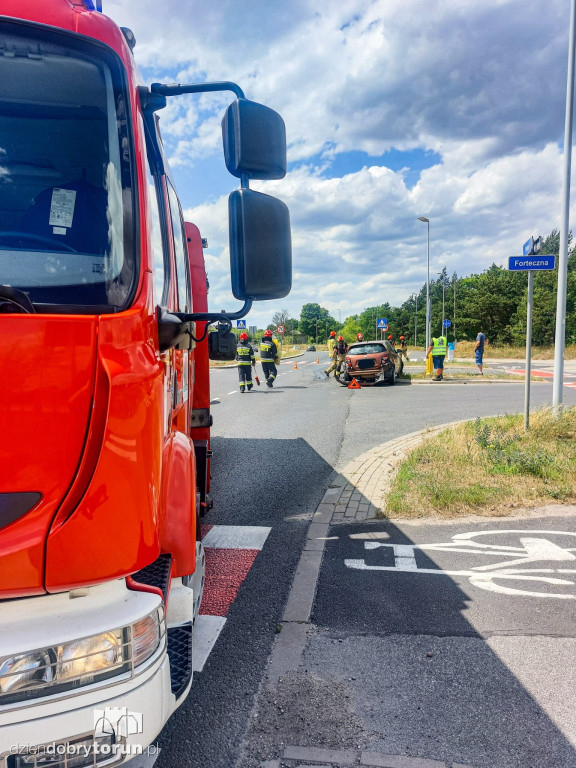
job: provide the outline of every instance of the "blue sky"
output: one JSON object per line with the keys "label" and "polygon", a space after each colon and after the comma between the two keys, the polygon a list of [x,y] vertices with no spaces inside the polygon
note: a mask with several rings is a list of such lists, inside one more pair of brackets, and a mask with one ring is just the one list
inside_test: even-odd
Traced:
{"label": "blue sky", "polygon": [[[546,234],[559,226],[569,12],[567,0],[338,0],[223,0],[210,4],[194,0],[138,0],[103,0],[105,13],[136,33],[136,58],[146,81],[187,82],[235,80],[248,96],[282,113],[287,128],[289,172],[284,180],[253,185],[284,200],[291,210],[294,266],[293,291],[283,300],[256,304],[248,321],[265,326],[275,311],[284,308],[297,317],[303,304],[315,300],[342,318],[387,301],[396,306],[420,288],[426,280],[426,227],[417,216],[430,218],[430,277],[445,268],[462,276],[478,272],[517,253],[530,235]],[[227,195],[236,185],[223,164],[219,122],[230,96],[220,94],[173,99],[161,116],[161,127],[186,217],[197,224],[210,245],[205,253],[211,286],[210,303],[214,309],[238,307],[230,292],[227,240]]]}

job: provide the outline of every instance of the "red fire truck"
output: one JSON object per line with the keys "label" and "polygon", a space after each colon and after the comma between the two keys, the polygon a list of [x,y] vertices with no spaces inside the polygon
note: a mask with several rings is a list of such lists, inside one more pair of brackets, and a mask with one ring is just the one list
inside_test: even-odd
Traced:
{"label": "red fire truck", "polygon": [[[236,348],[230,322],[247,314],[254,300],[285,297],[291,286],[289,213],[281,201],[250,189],[250,180],[282,179],[286,170],[286,138],[280,115],[248,99],[234,83],[144,86],[133,61],[134,35],[107,18],[93,0],[0,0],[0,767],[5,768],[113,765],[125,762],[153,740],[187,694],[192,680],[193,623],[203,593],[204,561],[198,518],[209,505],[210,425],[208,358],[232,359]],[[201,234],[184,220],[159,133],[159,113],[169,100],[181,94],[226,90],[236,94],[222,121],[225,161],[241,185],[228,198],[232,294],[243,303],[237,312],[209,313]]]}

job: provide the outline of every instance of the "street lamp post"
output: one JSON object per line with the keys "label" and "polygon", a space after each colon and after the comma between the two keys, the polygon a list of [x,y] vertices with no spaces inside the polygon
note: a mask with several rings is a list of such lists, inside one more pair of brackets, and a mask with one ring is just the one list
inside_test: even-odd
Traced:
{"label": "street lamp post", "polygon": [[563,402],[563,387],[566,323],[567,281],[567,263],[569,240],[569,212],[571,179],[572,141],[573,119],[576,34],[576,0],[571,0],[569,35],[568,70],[565,114],[564,157],[561,221],[558,266],[555,342],[553,392],[553,407],[556,414],[560,412]]}
{"label": "street lamp post", "polygon": [[422,216],[417,219],[427,224],[427,270],[426,293],[426,351],[430,345],[430,298],[429,294],[430,276],[429,270],[430,264],[430,220],[426,217]]}
{"label": "street lamp post", "polygon": [[444,272],[440,272],[442,273],[438,273],[442,279],[442,323],[440,335],[444,337],[445,329],[444,325],[445,319],[445,285]]}

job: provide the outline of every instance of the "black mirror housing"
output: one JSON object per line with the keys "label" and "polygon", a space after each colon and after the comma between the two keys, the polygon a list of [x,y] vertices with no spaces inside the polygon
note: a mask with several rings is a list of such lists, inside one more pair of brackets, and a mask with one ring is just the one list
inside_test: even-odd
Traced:
{"label": "black mirror housing", "polygon": [[236,359],[237,340],[235,335],[230,329],[230,325],[218,324],[218,330],[209,332],[208,336],[209,360],[231,361]]}
{"label": "black mirror housing", "polygon": [[243,98],[239,98],[228,106],[222,121],[222,129],[225,160],[228,171],[239,179],[244,175],[249,179],[262,180],[282,179],[286,174],[286,134],[284,121],[277,112],[261,104]]}
{"label": "black mirror housing", "polygon": [[262,300],[282,298],[290,292],[292,279],[292,260],[289,210],[283,202],[273,197],[249,189],[242,189],[232,192],[229,198],[230,258],[233,296],[241,300]]}

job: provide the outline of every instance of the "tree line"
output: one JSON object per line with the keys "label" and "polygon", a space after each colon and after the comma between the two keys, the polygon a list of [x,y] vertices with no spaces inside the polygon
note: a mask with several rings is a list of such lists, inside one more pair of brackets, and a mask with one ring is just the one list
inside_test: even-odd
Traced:
{"label": "tree line", "polygon": [[[526,321],[527,272],[508,271],[494,264],[481,273],[460,278],[456,273],[448,275],[445,269],[437,279],[430,281],[431,316],[431,336],[440,335],[443,316],[452,322],[447,332],[448,340],[474,340],[481,330],[493,345],[508,344],[520,346],[525,343]],[[304,304],[298,320],[290,318],[286,310],[275,314],[270,329],[274,329],[278,323],[285,325],[287,333],[309,342],[326,340],[331,330],[341,333],[348,342],[355,340],[357,333],[363,333],[366,338],[375,338],[381,334],[376,327],[377,319],[387,318],[389,331],[396,339],[403,334],[410,344],[425,345],[425,325],[426,283],[419,291],[397,308],[387,302],[365,309],[360,314],[348,316],[342,324],[330,315],[329,311],[316,303]],[[557,266],[555,270],[536,272],[534,278],[533,321],[532,339],[535,346],[554,345],[555,335]],[[566,329],[566,344],[576,344],[576,247],[569,249],[568,268]],[[558,230],[554,230],[543,240],[541,253],[558,255],[560,236]]]}

